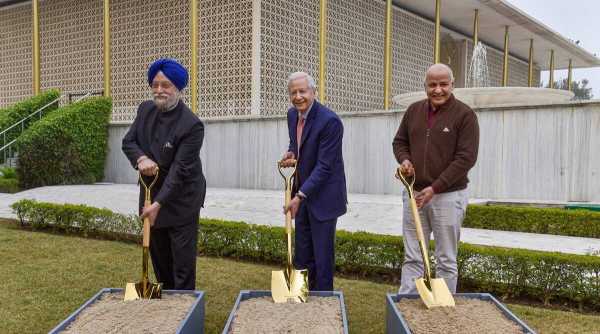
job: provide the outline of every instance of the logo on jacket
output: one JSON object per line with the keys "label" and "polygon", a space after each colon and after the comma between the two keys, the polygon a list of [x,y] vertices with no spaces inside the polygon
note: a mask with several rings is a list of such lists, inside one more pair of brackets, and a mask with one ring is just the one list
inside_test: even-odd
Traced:
{"label": "logo on jacket", "polygon": [[443,130],[443,132],[448,133],[450,132],[449,128],[445,127]]}
{"label": "logo on jacket", "polygon": [[164,146],[166,148],[173,148],[172,144],[170,142],[166,142]]}

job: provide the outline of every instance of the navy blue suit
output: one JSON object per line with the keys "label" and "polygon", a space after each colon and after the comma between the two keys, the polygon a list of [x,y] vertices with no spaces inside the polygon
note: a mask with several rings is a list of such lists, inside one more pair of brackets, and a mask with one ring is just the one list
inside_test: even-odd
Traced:
{"label": "navy blue suit", "polygon": [[308,114],[302,133],[300,152],[298,152],[297,133],[298,111],[294,108],[289,108],[287,115],[290,142],[288,151],[293,152],[298,161],[296,178],[294,184],[293,195],[300,190],[306,197],[301,203],[295,218],[296,233],[295,238],[295,265],[297,269],[309,269],[309,290],[333,291],[333,275],[335,263],[335,230],[337,218],[346,213],[347,195],[342,149],[343,125],[339,117],[332,111],[315,100]]}

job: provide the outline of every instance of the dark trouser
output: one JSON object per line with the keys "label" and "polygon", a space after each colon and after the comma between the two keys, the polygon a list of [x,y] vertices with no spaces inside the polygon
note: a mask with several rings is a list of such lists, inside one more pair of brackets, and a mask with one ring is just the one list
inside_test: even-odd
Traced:
{"label": "dark trouser", "polygon": [[150,252],[157,281],[163,284],[163,289],[191,290],[195,290],[196,270],[197,243],[198,225],[196,217],[193,222],[179,226],[151,229]]}
{"label": "dark trouser", "polygon": [[309,212],[306,206],[302,202],[295,218],[295,245],[294,264],[296,269],[308,269],[309,289],[315,291],[333,291],[333,277],[335,262],[335,232],[337,219],[326,221],[319,221],[313,216]]}

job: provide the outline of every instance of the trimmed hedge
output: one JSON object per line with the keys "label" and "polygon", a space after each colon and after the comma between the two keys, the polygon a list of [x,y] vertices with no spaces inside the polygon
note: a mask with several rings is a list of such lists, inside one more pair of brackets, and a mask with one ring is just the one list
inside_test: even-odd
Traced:
{"label": "trimmed hedge", "polygon": [[100,97],[92,97],[76,103],[63,107],[37,122],[22,134],[17,141],[19,156],[17,167],[17,172],[21,187],[25,189],[34,187],[61,184],[73,184],[92,183],[103,179],[104,163],[107,149],[108,125],[112,106],[110,98]]}
{"label": "trimmed hedge", "polygon": [[19,184],[17,179],[12,179],[0,178],[0,193],[15,193],[20,191]]}
{"label": "trimmed hedge", "polygon": [[[0,132],[31,114],[32,113],[56,99],[60,96],[59,90],[49,90],[8,107],[0,110]],[[21,127],[17,127],[13,130],[9,130],[6,135],[6,141],[7,143],[18,137],[21,132]],[[58,108],[58,103],[49,106],[42,112],[44,117]],[[24,127],[25,129],[39,120],[39,117],[33,117],[24,123]],[[3,155],[0,159],[4,159]]]}
{"label": "trimmed hedge", "polygon": [[[546,303],[553,301],[564,301],[600,310],[600,256],[575,255],[494,247],[478,246],[460,243],[458,263],[461,287],[468,287],[470,291],[490,292],[505,297],[518,297],[535,298]],[[286,248],[283,228],[253,225],[243,223],[201,219],[198,243],[200,254],[272,263],[284,263]],[[336,268],[338,273],[397,280],[399,279],[403,256],[402,237],[382,235],[361,232],[354,233],[338,231],[336,235]],[[62,205],[23,200],[12,205],[22,224],[30,223],[35,227],[51,227],[56,230],[83,233],[106,231],[140,234],[139,222],[134,216],[128,217],[113,213],[105,209],[98,209],[81,205]]]}
{"label": "trimmed hedge", "polygon": [[107,209],[101,209],[84,205],[68,204],[58,204],[43,202],[38,202],[34,200],[23,199],[12,204],[11,207],[16,214],[22,226],[30,226],[34,229],[45,229],[49,228],[57,232],[76,233],[80,233],[85,236],[96,234],[102,234],[109,233],[109,238],[114,240],[131,239],[130,235],[137,236],[141,236],[142,226],[138,215],[124,215],[113,212]]}
{"label": "trimmed hedge", "polygon": [[0,167],[0,174],[1,172],[0,181],[0,193],[15,193],[19,191],[19,187],[15,169],[10,167]]}
{"label": "trimmed hedge", "polygon": [[0,177],[7,179],[16,179],[17,177],[16,173],[16,169],[11,167],[0,167],[0,172],[1,176]]}
{"label": "trimmed hedge", "polygon": [[569,210],[554,208],[542,208],[499,206],[468,205],[466,217],[463,223],[463,227],[496,230],[524,232],[546,234],[593,238],[600,238],[600,212],[596,212],[585,210]]}
{"label": "trimmed hedge", "polygon": [[[201,219],[200,223],[201,227],[198,239],[200,254],[271,263],[281,263],[286,261],[287,249],[284,228],[225,221]],[[387,278],[394,280],[399,277],[403,256],[403,246],[401,237],[384,235],[380,235],[363,232],[350,232],[337,230],[336,235],[336,266],[338,272],[366,277]]]}

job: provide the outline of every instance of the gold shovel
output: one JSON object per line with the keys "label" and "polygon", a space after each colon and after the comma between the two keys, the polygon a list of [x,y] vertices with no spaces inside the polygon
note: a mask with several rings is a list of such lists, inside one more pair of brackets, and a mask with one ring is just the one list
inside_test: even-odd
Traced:
{"label": "gold shovel", "polygon": [[[124,301],[142,299],[161,299],[162,283],[153,283],[149,281],[148,275],[148,271],[150,236],[150,220],[146,217],[143,221],[143,242],[142,244],[143,248],[142,271],[142,281],[137,283],[127,283],[125,290],[125,294]],[[159,173],[157,168],[156,174],[152,182],[149,186],[146,185],[140,172],[139,179],[145,190],[145,198],[144,207],[151,206],[151,189],[157,181]]]}
{"label": "gold shovel", "polygon": [[416,278],[415,282],[417,290],[422,300],[427,308],[443,306],[449,306],[454,307],[455,303],[454,299],[446,283],[443,278],[431,278],[431,272],[428,253],[428,245],[426,245],[419,214],[414,195],[413,186],[416,178],[414,173],[409,182],[408,177],[402,175],[400,166],[396,172],[396,178],[400,180],[404,185],[407,191],[417,235],[421,252],[423,258],[425,278]]}
{"label": "gold shovel", "polygon": [[[287,265],[284,271],[272,271],[271,288],[272,296],[275,303],[284,303],[291,299],[294,302],[306,302],[308,295],[308,288],[307,269],[297,270],[293,268],[292,255],[292,242],[291,238],[292,230],[292,221],[291,212],[287,211],[286,216],[285,230],[287,237]],[[279,171],[285,181],[285,203],[286,207],[290,203],[291,199],[292,183],[293,177],[296,171],[296,160],[287,160],[292,166],[292,173],[286,176],[283,171],[282,160],[277,163]]]}

